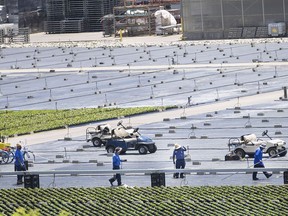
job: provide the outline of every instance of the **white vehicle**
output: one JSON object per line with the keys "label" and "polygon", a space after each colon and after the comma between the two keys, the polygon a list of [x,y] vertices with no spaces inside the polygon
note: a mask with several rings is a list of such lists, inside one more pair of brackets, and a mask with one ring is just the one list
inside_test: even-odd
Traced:
{"label": "white vehicle", "polygon": [[157,147],[154,141],[148,137],[142,135],[138,132],[138,128],[126,128],[122,123],[122,121],[119,121],[116,128],[112,129],[110,125],[107,124],[103,125],[98,125],[96,128],[90,127],[86,129],[86,140],[87,142],[91,141],[95,147],[100,147],[104,144],[107,153],[113,153],[116,147],[121,147],[122,149],[121,153],[125,154],[126,150],[138,150],[140,154],[155,153],[157,151]]}
{"label": "white vehicle", "polygon": [[96,127],[88,127],[86,130],[86,141],[89,142],[91,141],[95,147],[101,147],[103,144],[105,147],[106,141],[116,137],[121,138],[135,138],[139,136],[138,128],[126,128],[122,123],[122,121],[119,121],[116,128],[112,128],[111,125],[107,124],[101,124]]}
{"label": "white vehicle", "polygon": [[245,157],[246,154],[250,157],[254,157],[254,154],[256,150],[262,143],[266,144],[266,148],[263,151],[263,153],[268,153],[269,157],[275,157],[279,156],[282,157],[286,155],[287,151],[285,146],[286,142],[280,139],[272,139],[268,134],[268,130],[267,130],[262,133],[262,136],[266,136],[271,140],[262,140],[258,138],[257,138],[255,134],[250,134],[244,135],[239,138],[231,138],[230,137],[228,145],[229,149],[230,152],[232,147],[232,152],[239,156],[241,158],[240,159]]}

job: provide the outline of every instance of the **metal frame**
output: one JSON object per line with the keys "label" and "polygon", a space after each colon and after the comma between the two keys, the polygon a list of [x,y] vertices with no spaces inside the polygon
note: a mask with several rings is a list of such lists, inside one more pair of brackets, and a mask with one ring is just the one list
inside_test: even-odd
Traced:
{"label": "metal frame", "polygon": [[[179,169],[129,169],[125,170],[121,169],[123,170],[58,170],[36,171],[19,171],[13,172],[15,171],[5,172],[0,172],[0,176],[13,176],[21,174],[26,175],[37,175],[35,174],[42,175],[93,175],[110,174],[114,174],[118,173],[123,174],[140,174],[163,173],[172,173],[179,172]],[[284,168],[282,167],[280,168],[243,168],[220,169],[181,169],[181,172],[186,173],[197,173],[195,174],[204,173],[213,173],[211,174],[220,173],[235,173],[233,174],[242,173],[246,173],[259,172],[268,171],[277,173],[282,172],[288,171],[288,168]]]}

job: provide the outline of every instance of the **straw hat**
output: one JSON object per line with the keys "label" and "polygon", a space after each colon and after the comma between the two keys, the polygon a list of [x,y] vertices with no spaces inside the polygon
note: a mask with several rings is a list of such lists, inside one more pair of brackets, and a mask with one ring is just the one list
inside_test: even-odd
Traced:
{"label": "straw hat", "polygon": [[182,147],[180,145],[176,143],[174,146],[175,149],[178,149]]}
{"label": "straw hat", "polygon": [[122,148],[120,147],[116,147],[115,150],[115,152],[121,152],[122,150]]}

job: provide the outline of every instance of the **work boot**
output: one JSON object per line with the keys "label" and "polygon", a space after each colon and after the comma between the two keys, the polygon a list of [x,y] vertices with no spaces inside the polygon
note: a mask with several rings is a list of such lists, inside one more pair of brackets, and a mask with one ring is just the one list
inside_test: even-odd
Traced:
{"label": "work boot", "polygon": [[23,184],[23,181],[17,181],[17,185],[19,185]]}
{"label": "work boot", "polygon": [[113,181],[114,183],[113,179],[109,179],[109,181],[111,185],[112,187],[113,185]]}

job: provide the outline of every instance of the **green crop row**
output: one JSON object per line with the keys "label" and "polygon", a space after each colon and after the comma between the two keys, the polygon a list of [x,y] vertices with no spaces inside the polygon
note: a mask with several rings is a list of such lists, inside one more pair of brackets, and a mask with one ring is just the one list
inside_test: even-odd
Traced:
{"label": "green crop row", "polygon": [[288,187],[284,185],[280,186],[270,186],[244,186],[198,187],[129,187],[103,188],[105,187],[91,188],[45,188],[27,189],[23,188],[17,189],[2,189],[0,199],[0,215],[11,215],[18,209],[23,207],[28,211],[37,211],[42,215],[58,215],[62,212],[66,212],[70,215],[129,215],[134,216],[145,215],[214,215],[288,215]]}
{"label": "green crop row", "polygon": [[70,126],[93,122],[110,119],[117,118],[123,116],[129,116],[144,113],[157,111],[166,108],[160,107],[138,107],[134,108],[84,108],[80,109],[58,110],[34,110],[12,111],[0,111],[0,134],[3,136],[10,136],[27,134],[33,132],[37,132],[61,128],[65,128],[66,126]]}

